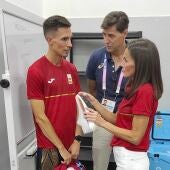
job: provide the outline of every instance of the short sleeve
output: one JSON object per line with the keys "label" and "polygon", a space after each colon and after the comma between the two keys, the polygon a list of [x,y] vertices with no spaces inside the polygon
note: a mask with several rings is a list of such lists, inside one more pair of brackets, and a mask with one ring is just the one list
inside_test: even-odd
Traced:
{"label": "short sleeve", "polygon": [[27,82],[26,80],[27,86],[27,95],[28,99],[37,99],[42,100],[44,99],[43,86],[44,86],[43,83],[42,77],[41,77],[39,72],[35,69],[31,68],[28,69],[27,78]]}
{"label": "short sleeve", "polygon": [[92,55],[91,55],[86,68],[86,77],[91,80],[96,80],[95,71],[96,73],[96,62],[95,58],[96,58],[95,52],[93,52]]}
{"label": "short sleeve", "polygon": [[137,92],[134,103],[132,109],[132,113],[136,115],[143,115],[150,116],[152,114],[154,105],[154,93],[152,87],[149,85],[143,85],[142,88],[141,86]]}

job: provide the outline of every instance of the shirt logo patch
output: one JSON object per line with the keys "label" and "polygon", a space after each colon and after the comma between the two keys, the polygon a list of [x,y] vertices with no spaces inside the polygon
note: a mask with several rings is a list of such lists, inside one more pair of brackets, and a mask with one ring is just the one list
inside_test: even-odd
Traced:
{"label": "shirt logo patch", "polygon": [[73,84],[72,78],[71,74],[67,74],[68,85],[69,84]]}
{"label": "shirt logo patch", "polygon": [[54,78],[50,78],[52,79],[48,80],[49,85],[50,84],[56,79]]}
{"label": "shirt logo patch", "polygon": [[102,64],[98,65],[98,69],[99,69],[103,68],[104,64],[105,63],[100,63]]}

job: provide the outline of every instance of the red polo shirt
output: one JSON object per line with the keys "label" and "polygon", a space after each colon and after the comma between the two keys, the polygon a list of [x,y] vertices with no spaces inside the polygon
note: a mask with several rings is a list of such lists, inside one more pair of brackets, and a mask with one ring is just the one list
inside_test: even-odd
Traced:
{"label": "red polo shirt", "polygon": [[135,115],[143,115],[149,117],[149,122],[145,133],[141,142],[137,145],[132,144],[118,137],[114,136],[111,143],[112,146],[122,146],[130,150],[135,151],[147,151],[147,150],[149,146],[149,141],[150,131],[153,123],[153,119],[157,109],[158,104],[158,100],[154,97],[154,91],[152,85],[148,83],[145,84],[140,86],[135,93],[130,99],[123,98],[123,99],[119,106],[118,110],[116,123],[115,125],[121,128],[128,129],[132,129],[132,123],[134,114]]}
{"label": "red polo shirt", "polygon": [[[72,143],[74,139],[75,134],[76,122],[77,113],[76,106],[75,96],[80,90],[79,80],[75,66],[64,59],[62,61],[61,66],[57,66],[48,61],[48,59],[44,56],[38,60],[32,65],[30,67],[28,71],[27,78],[27,93],[28,99],[34,99],[43,100],[45,105],[45,113],[48,118],[52,124],[57,134],[66,148],[68,149]],[[45,136],[36,122],[35,122],[37,141],[38,147],[43,148],[53,148],[54,146]]]}

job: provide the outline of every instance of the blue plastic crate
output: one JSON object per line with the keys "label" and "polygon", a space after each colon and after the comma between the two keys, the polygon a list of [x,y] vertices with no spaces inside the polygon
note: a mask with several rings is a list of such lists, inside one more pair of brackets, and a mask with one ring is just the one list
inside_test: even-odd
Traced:
{"label": "blue plastic crate", "polygon": [[159,111],[159,113],[155,115],[154,120],[154,124],[152,130],[152,139],[155,140],[166,140],[170,141],[170,113],[160,113]]}
{"label": "blue plastic crate", "polygon": [[152,128],[151,137],[151,142],[150,147],[148,151],[148,155],[150,162],[150,170],[170,170],[170,113],[160,113],[160,112],[156,114],[154,118],[154,124]]}
{"label": "blue plastic crate", "polygon": [[159,143],[155,143],[151,145],[148,152],[148,156],[150,161],[150,170],[170,170],[170,145],[168,144]]}

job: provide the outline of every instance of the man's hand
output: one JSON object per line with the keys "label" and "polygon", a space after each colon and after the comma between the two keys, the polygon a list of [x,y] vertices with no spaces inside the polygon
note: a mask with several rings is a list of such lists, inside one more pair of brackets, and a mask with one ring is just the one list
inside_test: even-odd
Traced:
{"label": "man's hand", "polygon": [[72,156],[71,153],[68,152],[65,147],[60,148],[58,149],[60,154],[62,157],[64,161],[61,161],[61,163],[66,164],[68,165],[71,161],[72,160]]}
{"label": "man's hand", "polygon": [[80,151],[80,142],[79,142],[76,140],[75,139],[69,149],[70,154],[71,152],[72,158],[73,159],[77,159],[78,156]]}

